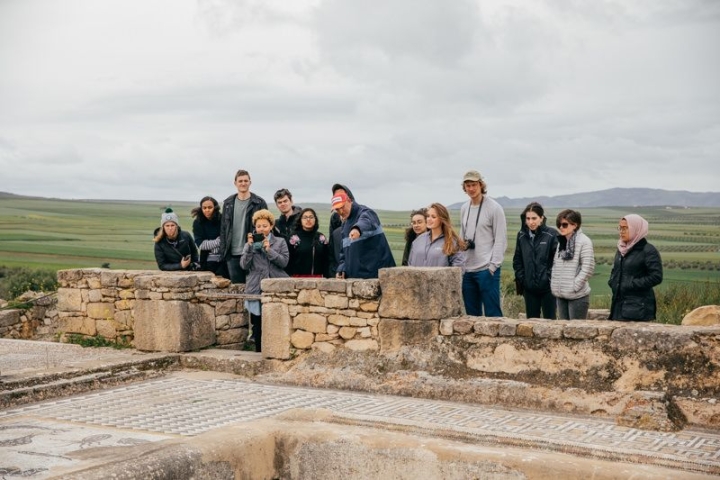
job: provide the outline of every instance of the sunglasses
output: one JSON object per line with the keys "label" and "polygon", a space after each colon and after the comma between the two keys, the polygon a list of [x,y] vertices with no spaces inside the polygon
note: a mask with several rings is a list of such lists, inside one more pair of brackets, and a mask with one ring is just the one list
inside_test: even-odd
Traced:
{"label": "sunglasses", "polygon": [[563,222],[559,224],[559,227],[565,229],[563,228],[568,228],[571,224],[567,222]]}

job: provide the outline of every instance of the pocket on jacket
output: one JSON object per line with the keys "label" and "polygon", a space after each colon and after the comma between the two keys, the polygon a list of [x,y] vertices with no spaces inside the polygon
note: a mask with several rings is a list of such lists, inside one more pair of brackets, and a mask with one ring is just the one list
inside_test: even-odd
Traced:
{"label": "pocket on jacket", "polygon": [[621,307],[621,315],[623,320],[645,320],[647,317],[646,312],[645,303],[642,299],[636,298],[632,298],[623,300]]}

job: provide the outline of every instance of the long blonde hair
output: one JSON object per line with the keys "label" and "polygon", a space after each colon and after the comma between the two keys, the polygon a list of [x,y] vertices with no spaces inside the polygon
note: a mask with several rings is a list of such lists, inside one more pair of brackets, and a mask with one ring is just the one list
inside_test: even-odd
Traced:
{"label": "long blonde hair", "polygon": [[445,238],[443,249],[443,253],[448,256],[453,255],[457,253],[464,248],[464,243],[452,226],[449,212],[446,207],[439,203],[432,203],[427,209],[429,214],[429,209],[434,209],[441,223],[441,230]]}

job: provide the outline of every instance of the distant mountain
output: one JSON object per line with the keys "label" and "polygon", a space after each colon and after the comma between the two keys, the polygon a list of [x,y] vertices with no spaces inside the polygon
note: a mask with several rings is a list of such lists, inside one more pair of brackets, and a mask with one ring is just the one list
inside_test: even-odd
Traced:
{"label": "distant mountain", "polygon": [[[517,207],[522,208],[532,201],[540,202],[544,207],[563,208],[585,208],[619,206],[671,206],[694,207],[720,207],[720,192],[701,192],[677,191],[643,188],[614,188],[605,190],[565,195],[553,196],[528,197],[514,199],[506,197],[493,197],[504,207]],[[459,209],[463,202],[451,204],[450,209]]]}

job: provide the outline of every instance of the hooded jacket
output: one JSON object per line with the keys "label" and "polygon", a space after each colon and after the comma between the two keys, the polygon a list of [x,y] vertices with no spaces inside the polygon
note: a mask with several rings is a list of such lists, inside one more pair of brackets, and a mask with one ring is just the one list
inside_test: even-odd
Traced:
{"label": "hooded jacket", "polygon": [[617,251],[608,283],[613,293],[612,298],[610,320],[618,320],[646,321],[655,319],[656,313],[656,300],[653,287],[660,284],[663,278],[663,271],[661,258],[657,249],[643,238],[630,249],[624,257]]}
{"label": "hooded jacket", "polygon": [[[220,229],[220,253],[223,259],[228,260],[232,255],[232,241],[234,214],[235,199],[237,198],[237,194],[233,194],[224,200],[222,208],[221,224]],[[267,209],[267,204],[263,198],[251,192],[248,206],[245,218],[245,232],[249,233],[253,231],[252,215],[259,210],[263,209]]]}
{"label": "hooded jacket", "polygon": [[[350,215],[342,225],[341,230],[342,247],[337,272],[345,272],[345,278],[377,278],[379,268],[393,267],[396,265],[388,242],[377,214],[371,209],[363,205],[352,203]],[[348,235],[353,228],[357,228],[362,235],[358,239],[351,240]]]}
{"label": "hooded jacket", "polygon": [[513,267],[515,274],[515,279],[521,283],[526,291],[537,294],[545,293],[551,290],[551,280],[553,263],[558,244],[558,232],[554,229],[543,224],[539,226],[533,235],[525,223],[524,215],[521,215],[521,228],[517,235],[515,252],[513,258]]}

